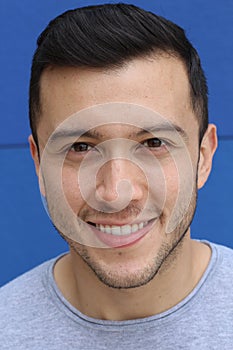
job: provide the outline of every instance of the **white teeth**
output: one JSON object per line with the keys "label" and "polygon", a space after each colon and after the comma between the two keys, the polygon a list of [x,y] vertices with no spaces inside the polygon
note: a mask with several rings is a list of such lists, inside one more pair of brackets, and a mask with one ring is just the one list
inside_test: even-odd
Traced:
{"label": "white teeth", "polygon": [[110,226],[111,225],[96,224],[96,228],[101,231],[105,233],[114,235],[119,236],[128,235],[137,231],[141,229],[147,225],[148,223],[148,221],[144,222],[142,222],[138,224],[128,225],[118,226],[114,225]]}
{"label": "white teeth", "polygon": [[122,235],[127,235],[131,233],[132,232],[131,227],[130,225],[125,225],[121,227],[121,231]]}
{"label": "white teeth", "polygon": [[113,225],[111,228],[112,232],[112,234],[117,235],[121,235],[121,228],[122,227],[118,226]]}
{"label": "white teeth", "polygon": [[132,232],[136,232],[138,229],[138,225],[137,224],[133,224],[132,226],[132,230],[131,228]]}
{"label": "white teeth", "polygon": [[107,233],[111,234],[111,229],[109,225],[106,225],[105,228],[105,233]]}

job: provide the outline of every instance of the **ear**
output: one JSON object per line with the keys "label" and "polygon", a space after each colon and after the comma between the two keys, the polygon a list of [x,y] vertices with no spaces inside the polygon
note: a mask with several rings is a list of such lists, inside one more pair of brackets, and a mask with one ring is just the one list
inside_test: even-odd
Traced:
{"label": "ear", "polygon": [[41,194],[45,197],[45,192],[44,183],[42,177],[42,175],[40,171],[40,162],[39,151],[34,139],[32,135],[30,135],[28,139],[29,144],[30,148],[31,155],[34,162],[36,173],[38,177]]}
{"label": "ear", "polygon": [[38,148],[32,135],[30,135],[28,139],[29,144],[30,148],[30,152],[33,160],[34,162],[36,173],[38,177],[39,175],[39,170],[40,164]]}
{"label": "ear", "polygon": [[211,170],[213,157],[217,147],[217,137],[216,126],[212,124],[209,124],[207,129],[203,137],[200,147],[200,154],[198,168],[198,189],[202,188],[207,180]]}

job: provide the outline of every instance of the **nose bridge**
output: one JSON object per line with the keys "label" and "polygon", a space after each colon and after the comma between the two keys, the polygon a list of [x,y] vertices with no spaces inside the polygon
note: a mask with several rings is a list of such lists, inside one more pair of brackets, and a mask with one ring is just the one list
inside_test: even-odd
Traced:
{"label": "nose bridge", "polygon": [[137,167],[128,160],[123,159],[119,158],[115,158],[110,160],[103,165],[99,171],[97,177],[97,190],[102,198],[109,201],[115,201],[118,197],[118,189],[117,187],[121,180],[127,180],[132,188],[132,192],[134,192],[134,184],[136,180],[135,174],[136,170],[133,169]]}
{"label": "nose bridge", "polygon": [[103,184],[104,182],[105,186],[109,186],[115,188],[116,188],[118,182],[124,179],[126,179],[130,180],[130,175],[132,168],[132,164],[127,160],[119,158],[115,158],[117,159],[112,159],[106,162],[101,169],[99,174]]}

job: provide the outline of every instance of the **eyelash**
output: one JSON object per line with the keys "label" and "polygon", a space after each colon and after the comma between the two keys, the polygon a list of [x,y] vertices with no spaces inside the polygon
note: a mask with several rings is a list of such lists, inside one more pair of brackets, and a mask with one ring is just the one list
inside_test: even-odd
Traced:
{"label": "eyelash", "polygon": [[[165,142],[162,140],[158,138],[152,138],[148,139],[146,141],[142,142],[142,146],[143,145],[146,147],[151,148],[159,148],[163,146],[164,146]],[[149,146],[150,145],[146,146],[144,145],[146,142],[147,144],[151,141],[154,141],[159,142],[159,146],[158,147],[156,146],[157,147]]]}
{"label": "eyelash", "polygon": [[[165,147],[167,148],[168,144],[168,143],[163,140],[160,139],[155,137],[156,138],[151,138],[141,142],[141,145],[151,150],[160,149],[160,150]],[[78,143],[74,143],[70,148],[70,151],[79,154],[83,154],[90,151],[95,148],[95,146],[85,142],[76,142]],[[83,150],[75,150],[75,147],[80,146],[82,145],[85,145],[87,149]],[[157,146],[149,146],[150,141],[151,142],[156,142],[157,144]],[[148,145],[145,145],[146,144]]]}
{"label": "eyelash", "polygon": [[93,147],[91,148],[95,147],[87,143],[83,142],[76,142],[78,143],[74,143],[71,147],[70,150],[77,153],[83,153],[88,151],[89,150],[81,151],[76,151],[73,149],[75,146],[86,145],[88,147]]}

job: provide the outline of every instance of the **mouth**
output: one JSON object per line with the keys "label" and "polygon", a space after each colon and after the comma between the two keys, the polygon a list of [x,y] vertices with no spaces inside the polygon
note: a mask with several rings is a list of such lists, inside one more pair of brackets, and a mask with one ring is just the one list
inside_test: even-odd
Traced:
{"label": "mouth", "polygon": [[138,224],[126,225],[111,225],[97,224],[93,224],[98,230],[104,233],[109,234],[116,236],[126,236],[136,232],[140,230],[144,227],[148,225],[148,221],[144,222],[142,222]]}
{"label": "mouth", "polygon": [[90,227],[101,242],[102,242],[109,247],[114,247],[116,248],[128,246],[136,243],[149,232],[156,220],[155,218],[148,221],[145,221],[138,223],[122,225],[112,225],[101,223],[96,223],[88,222]]}

